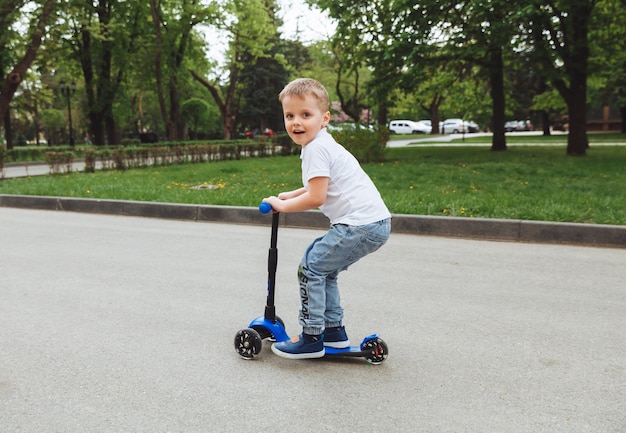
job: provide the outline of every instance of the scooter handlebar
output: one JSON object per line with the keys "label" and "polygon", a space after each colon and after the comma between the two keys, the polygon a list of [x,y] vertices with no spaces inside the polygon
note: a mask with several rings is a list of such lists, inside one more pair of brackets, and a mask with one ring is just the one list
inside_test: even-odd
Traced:
{"label": "scooter handlebar", "polygon": [[273,209],[269,202],[261,202],[259,206],[259,211],[264,214],[266,214],[272,211]]}

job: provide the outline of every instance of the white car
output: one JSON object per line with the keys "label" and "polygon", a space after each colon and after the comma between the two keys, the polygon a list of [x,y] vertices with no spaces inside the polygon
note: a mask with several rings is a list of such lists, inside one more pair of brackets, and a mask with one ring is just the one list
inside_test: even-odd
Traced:
{"label": "white car", "polygon": [[467,132],[466,124],[462,119],[456,118],[446,119],[440,126],[440,133],[443,134],[458,133],[462,133]]}
{"label": "white car", "polygon": [[431,132],[431,127],[421,122],[416,122],[409,120],[392,120],[389,125],[389,129],[392,134],[427,134]]}

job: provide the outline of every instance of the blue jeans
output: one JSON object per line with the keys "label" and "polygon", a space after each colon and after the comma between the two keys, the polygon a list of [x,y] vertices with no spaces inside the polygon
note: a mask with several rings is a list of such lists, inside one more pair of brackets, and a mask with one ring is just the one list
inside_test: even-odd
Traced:
{"label": "blue jeans", "polygon": [[305,334],[320,335],[326,327],[342,326],[343,314],[337,280],[338,274],[363,257],[375,251],[385,244],[389,237],[391,226],[391,219],[389,218],[378,222],[361,226],[352,226],[340,224],[333,225],[325,235],[313,241],[305,252],[298,269],[301,302],[299,314],[299,322]]}

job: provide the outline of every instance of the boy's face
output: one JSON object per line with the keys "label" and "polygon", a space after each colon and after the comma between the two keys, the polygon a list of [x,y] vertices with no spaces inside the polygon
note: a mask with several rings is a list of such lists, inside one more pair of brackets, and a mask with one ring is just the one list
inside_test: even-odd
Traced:
{"label": "boy's face", "polygon": [[304,146],[314,139],[320,130],[327,125],[330,119],[330,113],[321,109],[318,101],[314,96],[310,95],[299,96],[295,95],[285,95],[282,100],[285,127],[288,134],[293,141],[299,145]]}

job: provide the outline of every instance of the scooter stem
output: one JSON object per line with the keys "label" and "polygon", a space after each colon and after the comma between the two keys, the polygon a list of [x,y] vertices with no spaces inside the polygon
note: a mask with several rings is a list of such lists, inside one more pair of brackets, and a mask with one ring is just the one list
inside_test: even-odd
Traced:
{"label": "scooter stem", "polygon": [[272,226],[270,246],[268,253],[268,279],[267,298],[264,317],[268,320],[274,322],[276,321],[275,306],[274,304],[275,300],[275,285],[277,264],[278,260],[277,239],[277,235],[279,220],[279,213],[272,213]]}

